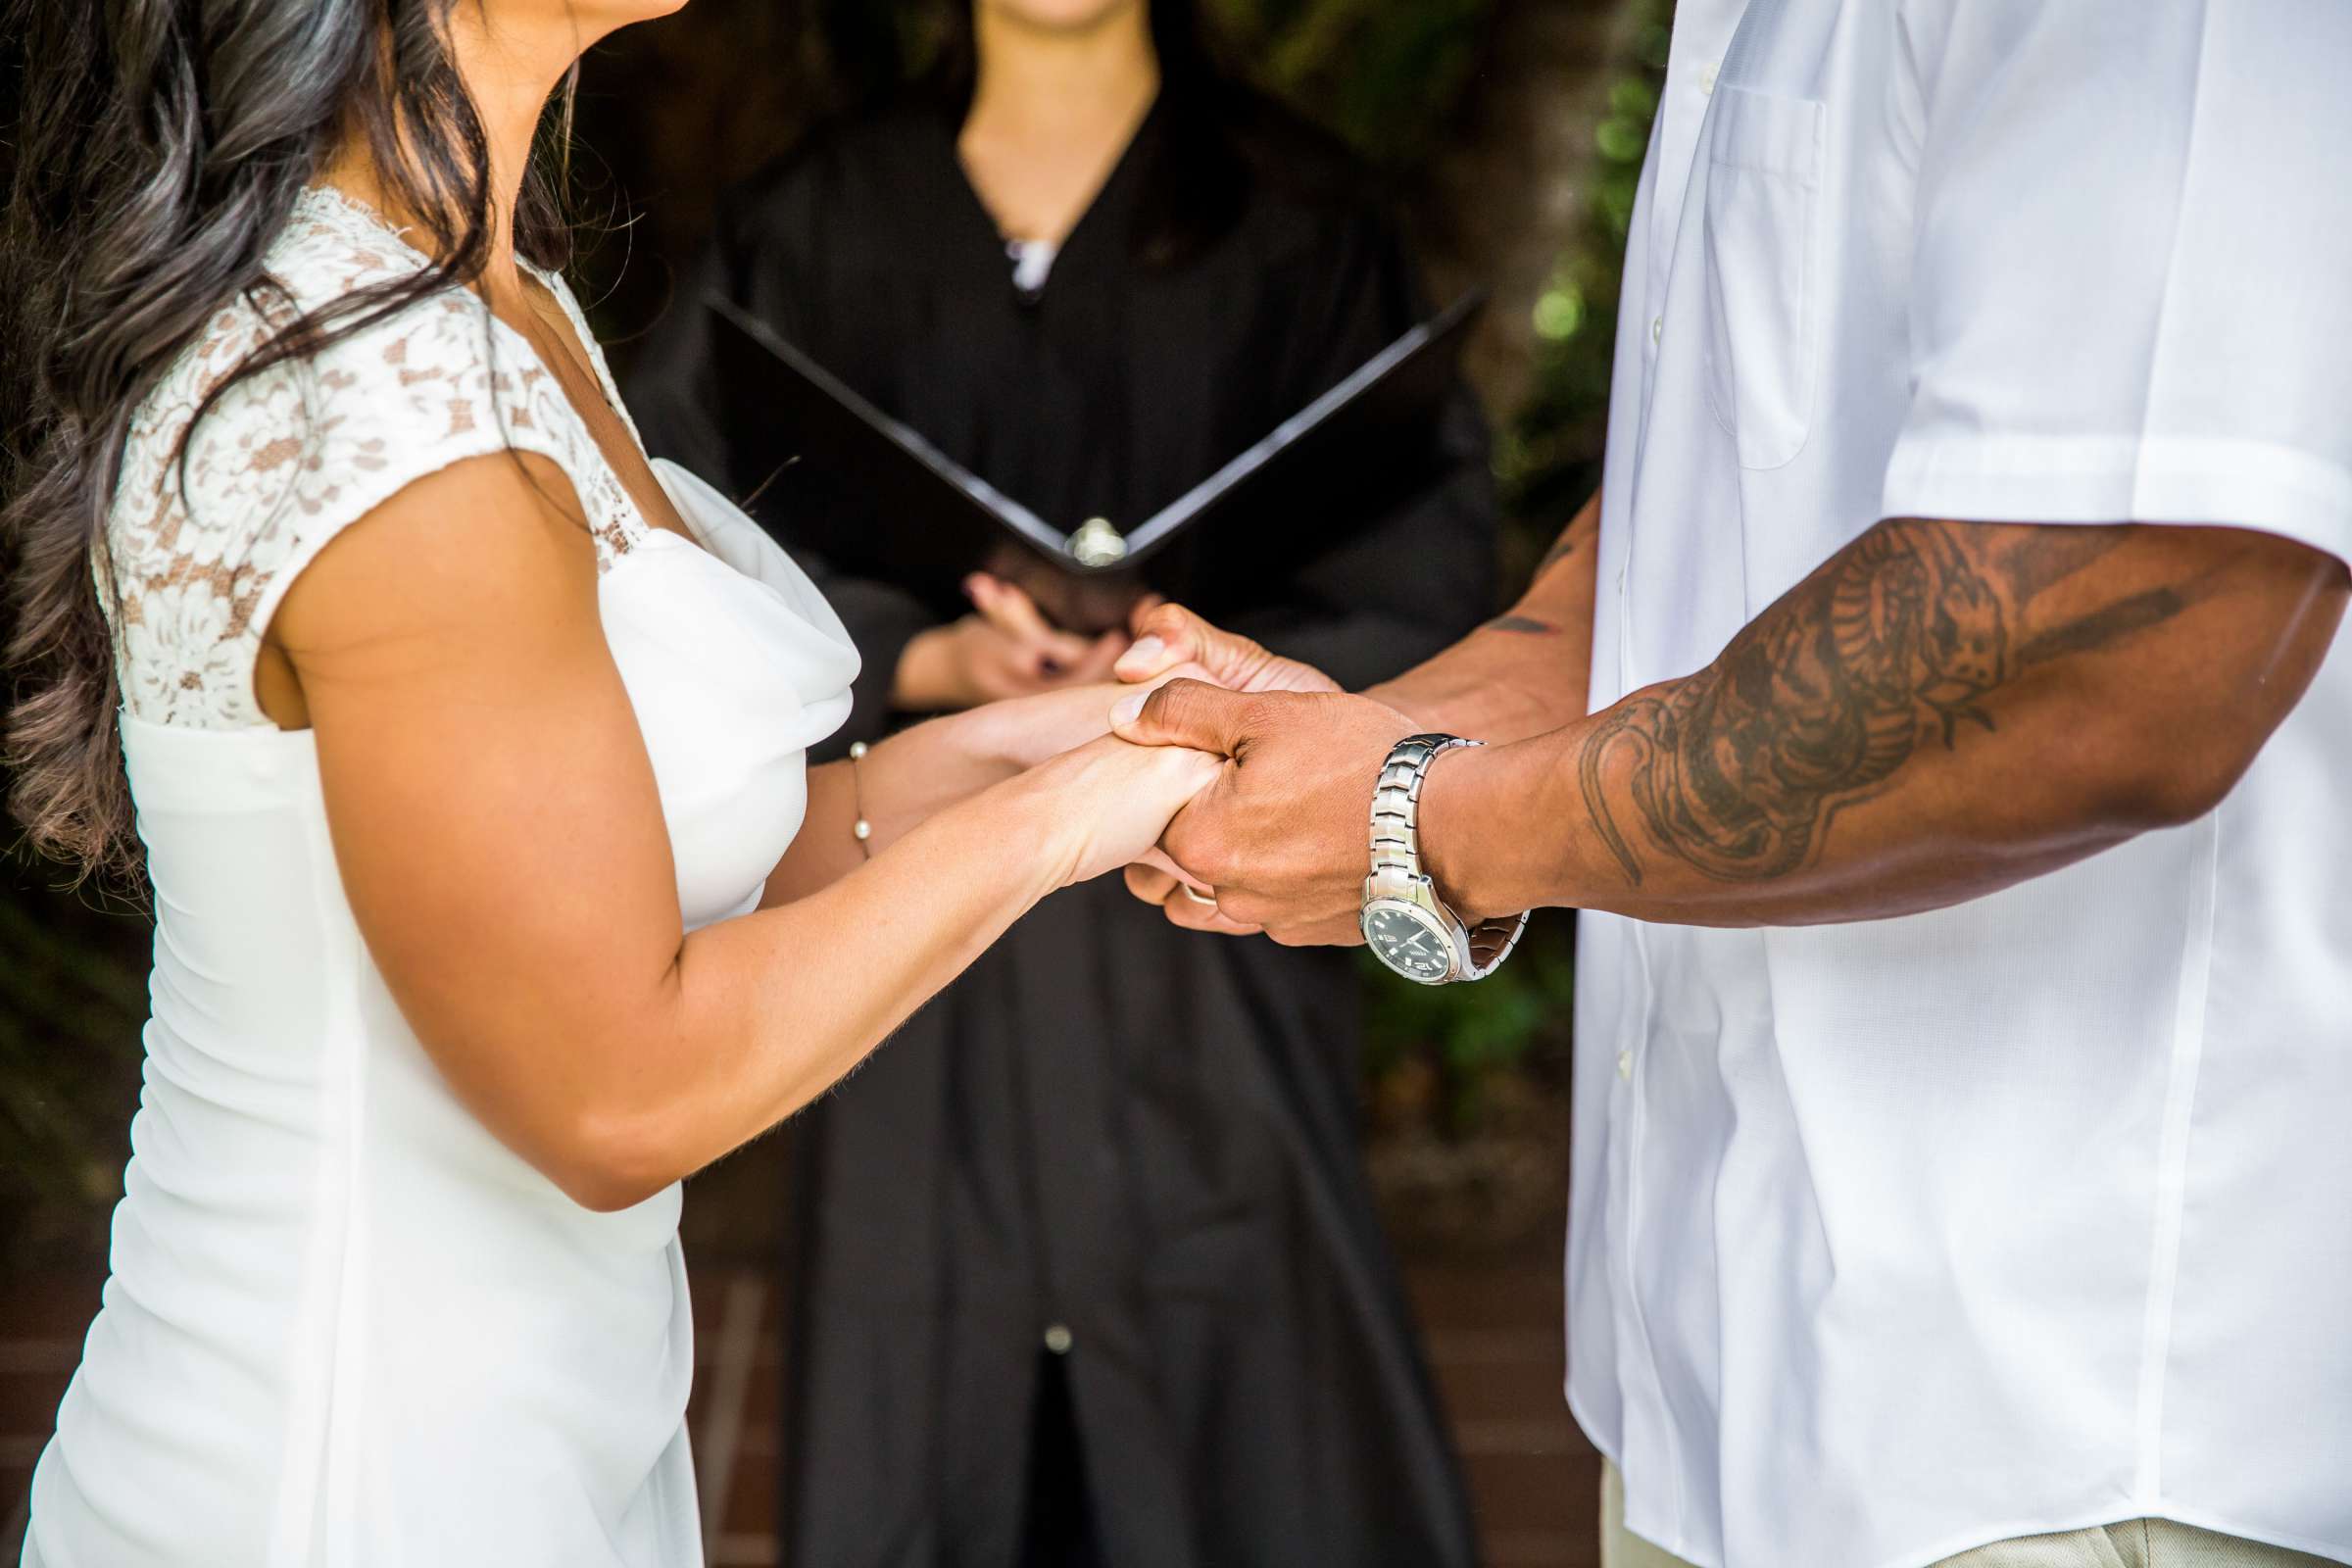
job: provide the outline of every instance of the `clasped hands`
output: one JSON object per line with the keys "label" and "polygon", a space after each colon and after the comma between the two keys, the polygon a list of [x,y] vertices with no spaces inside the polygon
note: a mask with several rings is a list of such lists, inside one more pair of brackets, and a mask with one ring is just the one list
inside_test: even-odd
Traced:
{"label": "clasped hands", "polygon": [[1126,882],[1136,897],[1160,906],[1177,926],[1239,935],[1262,932],[1284,945],[1348,945],[1361,941],[1358,914],[1369,857],[1369,809],[1380,767],[1396,742],[1417,731],[1412,719],[1373,699],[1345,693],[1324,673],[1209,624],[1177,605],[1161,605],[1138,618],[1136,641],[1115,665],[1119,679],[1140,685],[1190,665],[1209,679],[1180,678],[1121,699],[1111,715],[1115,733],[1134,744],[1186,746],[1227,759],[1219,776],[1172,820],[1151,861],[1128,868]]}

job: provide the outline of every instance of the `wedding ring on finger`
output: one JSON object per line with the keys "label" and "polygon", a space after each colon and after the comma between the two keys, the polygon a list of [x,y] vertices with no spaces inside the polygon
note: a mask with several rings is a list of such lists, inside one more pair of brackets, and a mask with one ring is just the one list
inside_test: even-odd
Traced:
{"label": "wedding ring on finger", "polygon": [[1213,894],[1205,895],[1198,891],[1188,883],[1178,883],[1186,897],[1196,904],[1213,908],[1218,906],[1218,901]]}

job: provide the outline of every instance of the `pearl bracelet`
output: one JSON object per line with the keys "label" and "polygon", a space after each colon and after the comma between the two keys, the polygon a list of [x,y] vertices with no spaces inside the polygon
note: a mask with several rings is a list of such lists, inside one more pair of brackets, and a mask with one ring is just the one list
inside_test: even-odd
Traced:
{"label": "pearl bracelet", "polygon": [[848,752],[853,773],[853,803],[856,815],[851,831],[867,859],[872,858],[871,843],[872,825],[864,815],[862,802],[862,780],[860,763],[869,749],[866,743],[860,741],[852,743]]}

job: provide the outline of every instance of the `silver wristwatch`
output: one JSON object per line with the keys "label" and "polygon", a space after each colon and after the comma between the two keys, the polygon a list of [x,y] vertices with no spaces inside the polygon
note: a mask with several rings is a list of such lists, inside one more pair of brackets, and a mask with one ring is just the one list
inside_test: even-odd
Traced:
{"label": "silver wristwatch", "polygon": [[1411,981],[1431,985],[1484,979],[1510,954],[1527,923],[1528,913],[1489,920],[1472,929],[1440,898],[1419,860],[1416,807],[1431,763],[1444,751],[1483,744],[1439,733],[1408,737],[1394,748],[1381,770],[1371,808],[1371,865],[1361,909],[1362,933],[1373,954],[1389,967]]}

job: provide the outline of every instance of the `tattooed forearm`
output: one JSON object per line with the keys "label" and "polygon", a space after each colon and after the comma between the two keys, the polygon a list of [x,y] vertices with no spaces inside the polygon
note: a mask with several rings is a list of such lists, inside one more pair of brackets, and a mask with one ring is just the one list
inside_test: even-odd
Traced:
{"label": "tattooed forearm", "polygon": [[2024,635],[2031,601],[2103,557],[2129,529],[2048,527],[2020,530],[1902,519],[1880,524],[1742,631],[1706,671],[1620,703],[1582,744],[1578,782],[1592,820],[1631,884],[1641,886],[1651,856],[1668,855],[1720,881],[1761,881],[1806,865],[1838,811],[1883,790],[1925,744],[1953,749],[1963,728],[1994,729],[1985,701],[2028,668],[2058,657],[2102,649],[2174,618],[2198,596],[2194,581],[2132,594]]}
{"label": "tattooed forearm", "polygon": [[2163,588],[2132,595],[2105,609],[2050,628],[2023,644],[2018,651],[2016,663],[2022,668],[2068,654],[2091,651],[2132,632],[2150,627],[2172,618],[2185,609],[2190,597],[2180,589]]}

